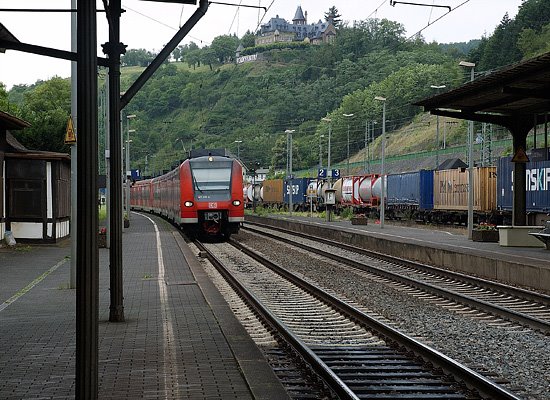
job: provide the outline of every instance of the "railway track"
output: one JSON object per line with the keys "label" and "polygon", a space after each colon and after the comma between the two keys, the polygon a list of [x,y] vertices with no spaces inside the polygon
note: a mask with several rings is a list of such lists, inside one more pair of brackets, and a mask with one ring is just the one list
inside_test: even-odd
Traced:
{"label": "railway track", "polygon": [[249,248],[232,241],[231,244],[196,244],[232,286],[249,304],[253,304],[256,313],[266,319],[323,381],[337,397],[346,399],[369,398],[418,399],[475,399],[482,398],[505,399],[518,399],[515,395],[482,376],[412,338],[377,320],[281,267],[267,260]]}
{"label": "railway track", "polygon": [[[510,328],[525,327],[541,332],[546,335],[550,335],[550,296],[446,270],[340,243],[336,245],[331,241],[301,233],[288,231],[280,228],[264,227],[275,233],[255,228],[247,223],[246,230],[286,243],[366,272],[389,284],[399,285],[400,290],[405,290],[416,296],[423,296],[436,302],[440,305],[465,315],[471,315],[478,319],[484,319],[492,324]],[[359,256],[350,259],[349,252],[357,254]],[[307,240],[297,241],[296,236]],[[319,248],[319,243],[323,244],[324,250]],[[348,253],[345,257],[342,250]]]}

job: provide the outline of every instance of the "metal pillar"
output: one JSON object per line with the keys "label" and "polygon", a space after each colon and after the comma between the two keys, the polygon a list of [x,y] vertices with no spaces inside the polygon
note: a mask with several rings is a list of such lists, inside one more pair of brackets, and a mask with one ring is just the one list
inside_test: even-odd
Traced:
{"label": "metal pillar", "polygon": [[349,177],[350,169],[350,159],[349,161],[350,155],[350,125],[348,122],[347,137],[347,174]]}
{"label": "metal pillar", "polygon": [[[525,226],[527,222],[526,211],[526,195],[525,191],[526,183],[526,166],[524,162],[515,162],[513,170],[513,195],[512,218],[512,226]],[[514,155],[521,149],[525,151],[527,139],[527,130],[524,134],[519,132],[513,132],[513,141]]]}
{"label": "metal pillar", "polygon": [[293,209],[293,193],[292,172],[293,167],[292,163],[293,153],[292,139],[292,135],[294,132],[294,130],[286,130],[285,132],[287,133],[289,140],[288,138],[289,148],[289,175],[288,180],[290,184],[289,193],[289,211],[290,215],[292,215]]}
{"label": "metal pillar", "polygon": [[110,19],[109,42],[102,46],[104,53],[108,55],[109,61],[109,124],[110,182],[110,189],[111,197],[110,201],[111,211],[109,216],[110,220],[110,251],[109,255],[110,267],[110,307],[109,322],[124,322],[122,263],[122,181],[121,173],[122,167],[121,150],[120,89],[120,55],[125,52],[125,47],[120,41],[120,30],[121,0],[112,0],[110,6]]}
{"label": "metal pillar", "polygon": [[473,170],[474,166],[473,149],[473,137],[474,127],[473,121],[469,121],[468,128],[468,138],[469,143],[468,148],[468,157],[469,161],[468,166],[468,239],[472,240],[473,228],[473,214],[474,192],[474,179]]}
{"label": "metal pillar", "polygon": [[[71,145],[71,217],[70,221],[71,247],[70,273],[69,286],[72,289],[76,288],[77,246],[77,188],[77,143]],[[76,62],[71,62],[71,113],[73,124],[77,125],[77,66]],[[77,53],[77,15],[73,12],[71,15],[71,51]],[[71,0],[71,8],[76,10],[76,0]]]}
{"label": "metal pillar", "polygon": [[[468,129],[469,129],[468,135],[469,141],[469,149],[468,156],[469,160],[468,169],[468,232],[468,239],[472,240],[473,232],[473,220],[474,222],[473,214],[474,192],[474,177],[473,170],[474,166],[473,151],[474,121],[469,121]],[[475,78],[475,72],[474,68],[475,64],[471,63],[468,65],[471,66],[471,82],[473,82]]]}
{"label": "metal pillar", "polygon": [[385,173],[384,166],[386,135],[386,102],[384,98],[383,105],[383,111],[382,134],[382,141],[381,145],[382,149],[381,152],[381,189],[380,212],[380,228],[384,228],[385,212],[385,179],[384,175]]}
{"label": "metal pillar", "polygon": [[98,283],[99,259],[97,241],[98,228],[97,183],[98,150],[97,99],[97,38],[96,3],[89,1],[77,1],[77,111],[78,119],[77,123],[78,141],[77,196],[78,207],[80,211],[77,216],[77,278],[76,301],[76,350],[75,399],[97,399],[98,393]]}
{"label": "metal pillar", "polygon": [[439,130],[440,126],[439,115],[437,115],[436,118],[436,163],[435,168],[438,169],[439,165]]}

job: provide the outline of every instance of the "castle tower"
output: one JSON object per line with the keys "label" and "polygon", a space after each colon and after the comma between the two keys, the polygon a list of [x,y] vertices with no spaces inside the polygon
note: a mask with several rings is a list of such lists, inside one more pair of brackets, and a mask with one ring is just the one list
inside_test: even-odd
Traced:
{"label": "castle tower", "polygon": [[294,17],[292,21],[293,21],[293,24],[298,25],[305,25],[306,23],[306,19],[304,16],[301,6],[298,6]]}

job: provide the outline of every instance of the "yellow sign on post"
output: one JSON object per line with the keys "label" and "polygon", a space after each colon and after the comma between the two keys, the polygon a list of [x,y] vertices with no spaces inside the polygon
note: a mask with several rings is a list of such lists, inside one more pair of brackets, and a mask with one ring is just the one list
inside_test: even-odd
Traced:
{"label": "yellow sign on post", "polygon": [[511,162],[518,163],[525,163],[529,162],[529,159],[525,151],[522,147],[519,147],[512,159]]}
{"label": "yellow sign on post", "polygon": [[69,119],[67,125],[66,133],[64,142],[68,145],[71,144],[76,144],[77,140],[76,135],[73,124],[72,117],[69,117]]}

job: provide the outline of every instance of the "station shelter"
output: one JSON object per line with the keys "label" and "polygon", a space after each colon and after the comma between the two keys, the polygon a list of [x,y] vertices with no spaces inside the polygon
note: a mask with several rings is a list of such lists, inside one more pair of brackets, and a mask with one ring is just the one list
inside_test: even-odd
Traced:
{"label": "station shelter", "polygon": [[63,153],[30,150],[17,141],[12,132],[30,127],[29,123],[7,113],[0,111],[0,236],[3,240],[6,231],[11,231],[18,242],[54,243],[69,236],[70,231],[71,195],[70,186],[71,176],[70,155]]}

